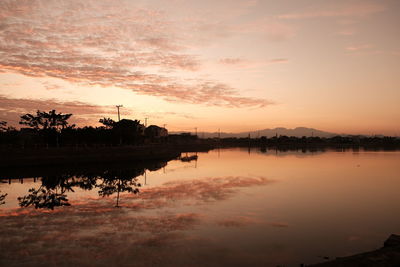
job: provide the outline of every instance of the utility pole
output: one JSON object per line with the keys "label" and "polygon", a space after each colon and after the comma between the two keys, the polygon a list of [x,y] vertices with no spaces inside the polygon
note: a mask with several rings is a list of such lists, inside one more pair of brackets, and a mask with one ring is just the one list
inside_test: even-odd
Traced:
{"label": "utility pole", "polygon": [[197,137],[197,127],[195,127],[195,134]]}
{"label": "utility pole", "polygon": [[147,122],[148,118],[145,118],[145,127],[147,127]]}
{"label": "utility pole", "polygon": [[251,137],[249,132],[248,137],[248,153],[250,156],[250,152],[251,148],[250,150],[251,144]]}
{"label": "utility pole", "polygon": [[123,107],[123,105],[116,105],[118,112],[118,121],[120,121],[120,107]]}
{"label": "utility pole", "polygon": [[167,129],[166,128],[166,125],[168,124],[163,124],[163,128]]}

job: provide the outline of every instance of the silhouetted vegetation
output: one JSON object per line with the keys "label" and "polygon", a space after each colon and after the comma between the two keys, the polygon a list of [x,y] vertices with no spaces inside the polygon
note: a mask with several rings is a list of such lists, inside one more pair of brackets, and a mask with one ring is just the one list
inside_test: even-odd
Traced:
{"label": "silhouetted vegetation", "polygon": [[7,131],[7,122],[5,121],[0,121],[0,132],[3,132]]}
{"label": "silhouetted vegetation", "polygon": [[143,174],[145,170],[144,169],[140,170],[135,170],[134,172],[130,171],[123,170],[113,171],[108,171],[104,173],[102,177],[101,182],[97,187],[100,189],[98,193],[101,196],[109,196],[115,193],[117,193],[116,207],[120,206],[119,205],[119,201],[120,193],[125,192],[133,193],[135,194],[139,193],[138,187],[142,186],[138,182],[136,177]]}
{"label": "silhouetted vegetation", "polygon": [[50,189],[43,188],[41,185],[37,190],[33,188],[29,189],[29,194],[23,197],[18,198],[20,207],[24,207],[33,206],[36,208],[44,208],[53,209],[57,206],[69,206],[68,200],[66,196],[63,191],[59,192],[59,193]]}
{"label": "silhouetted vegetation", "polygon": [[0,122],[0,145],[6,146],[27,148],[32,147],[91,146],[102,146],[137,145],[152,143],[162,143],[167,141],[168,131],[164,128],[153,125],[146,127],[137,120],[122,119],[121,121],[116,122],[110,118],[103,118],[98,121],[103,125],[98,127],[87,126],[78,128],[75,124],[68,123],[73,114],[66,114],[58,113],[54,110],[47,112],[38,110],[35,114],[26,114],[21,116],[19,124],[26,126],[17,131],[15,128],[7,127],[7,122],[3,121]]}
{"label": "silhouetted vegetation", "polygon": [[311,137],[275,136],[271,138],[264,137],[256,138],[220,138],[199,139],[197,135],[186,133],[169,135],[167,129],[154,125],[146,127],[137,120],[123,119],[117,122],[109,118],[102,118],[98,121],[103,125],[95,128],[91,126],[79,127],[69,123],[72,114],[57,113],[54,109],[48,112],[38,110],[35,114],[26,114],[21,116],[20,124],[28,127],[17,130],[12,127],[8,127],[6,121],[0,121],[0,143],[1,147],[21,148],[64,147],[139,146],[154,144],[170,144],[176,147],[182,145],[192,147],[192,152],[204,146],[208,148],[223,146],[249,146],[291,148],[327,147],[340,148],[355,148],[360,147],[368,149],[396,149],[400,147],[400,138],[383,136],[337,136],[329,138]]}
{"label": "silhouetted vegetation", "polygon": [[378,136],[362,136],[358,135],[356,136],[337,136],[329,138],[315,137],[295,137],[281,136],[269,138],[265,137],[255,138],[234,138],[212,139],[214,143],[216,143],[223,147],[235,146],[256,147],[273,147],[281,149],[322,148],[353,148],[376,149],[396,149],[400,148],[400,138],[396,137]]}
{"label": "silhouetted vegetation", "polygon": [[[8,194],[6,193],[7,194],[0,194],[0,205],[6,204],[5,203],[5,199]],[[1,190],[0,192],[1,193]]]}
{"label": "silhouetted vegetation", "polygon": [[[67,196],[68,193],[74,193],[77,188],[84,190],[98,190],[98,196],[107,197],[116,194],[116,206],[119,207],[120,197],[120,193],[126,192],[134,194],[139,193],[139,189],[141,185],[138,181],[137,177],[143,175],[146,170],[151,171],[156,171],[163,167],[168,163],[164,160],[158,161],[150,161],[132,165],[128,168],[123,168],[122,165],[91,169],[79,168],[72,171],[64,171],[60,170],[48,175],[42,176],[40,186],[36,188],[32,188],[28,190],[28,194],[18,198],[20,207],[27,207],[32,206],[38,209],[53,209],[60,206],[70,206],[69,200]],[[0,204],[4,203],[5,195],[0,195]]]}
{"label": "silhouetted vegetation", "polygon": [[73,114],[66,114],[58,113],[54,110],[47,112],[42,111],[38,110],[36,115],[28,114],[21,116],[21,120],[19,123],[22,125],[26,125],[34,129],[39,130],[43,130],[52,129],[58,131],[67,127],[68,125],[68,120]]}

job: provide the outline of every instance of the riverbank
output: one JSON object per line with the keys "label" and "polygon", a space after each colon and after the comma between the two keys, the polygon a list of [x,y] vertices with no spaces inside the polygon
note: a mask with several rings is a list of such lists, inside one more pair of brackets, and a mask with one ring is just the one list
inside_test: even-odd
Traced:
{"label": "riverbank", "polygon": [[372,251],[354,255],[345,257],[341,257],[331,261],[314,265],[309,265],[307,266],[320,267],[352,267],[356,266],[369,267],[395,267],[400,266],[400,235],[393,234],[384,242],[384,246],[382,248]]}
{"label": "riverbank", "polygon": [[283,151],[295,150],[312,151],[339,150],[343,151],[348,150],[360,150],[387,151],[398,150],[400,147],[366,147],[338,144],[334,146],[330,145],[304,144],[265,144],[251,143],[219,142],[202,140],[202,142],[187,143],[181,144],[158,144],[135,146],[84,146],[54,147],[32,147],[28,148],[14,147],[0,147],[0,168],[33,167],[78,164],[84,164],[95,163],[93,164],[106,163],[137,162],[151,160],[167,160],[179,157],[181,153],[188,152],[205,152],[217,148],[230,148],[237,147],[258,148],[262,151],[272,150]]}
{"label": "riverbank", "polygon": [[1,149],[1,155],[0,168],[30,167],[64,165],[85,164],[94,163],[98,164],[105,163],[125,162],[126,161],[133,162],[153,160],[167,160],[179,157],[181,153],[186,152],[207,151],[213,148],[212,146],[200,144],[182,145],[167,145],[161,144],[159,145],[135,146],[103,146],[77,147],[45,148],[17,148]]}

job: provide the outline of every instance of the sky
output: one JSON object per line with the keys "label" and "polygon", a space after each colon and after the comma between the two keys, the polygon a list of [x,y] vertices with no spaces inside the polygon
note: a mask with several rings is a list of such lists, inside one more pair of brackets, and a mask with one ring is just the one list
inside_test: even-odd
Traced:
{"label": "sky", "polygon": [[26,113],[54,109],[63,113],[74,113],[70,120],[80,126],[88,125],[99,126],[98,120],[106,116],[117,120],[117,105],[122,105],[121,118],[147,120],[149,124],[165,125],[171,131],[207,131],[242,132],[278,127],[310,127],[335,133],[400,135],[400,1],[394,0],[279,0],[202,0],[80,0],[0,0],[0,120],[8,121],[9,125],[18,126],[19,117]]}

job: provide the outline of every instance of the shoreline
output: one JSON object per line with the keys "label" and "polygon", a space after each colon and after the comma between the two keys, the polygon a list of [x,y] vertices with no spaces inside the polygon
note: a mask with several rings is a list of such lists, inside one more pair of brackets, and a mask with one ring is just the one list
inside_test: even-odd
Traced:
{"label": "shoreline", "polygon": [[349,267],[353,266],[374,267],[379,267],[400,266],[400,235],[392,234],[384,243],[383,247],[375,250],[361,253],[354,255],[343,257],[339,257],[331,261],[315,264],[309,265],[305,265],[312,267]]}
{"label": "shoreline", "polygon": [[31,147],[27,148],[1,147],[0,152],[1,157],[0,164],[0,168],[29,167],[41,167],[59,165],[102,163],[137,162],[152,160],[161,160],[178,158],[182,153],[189,152],[207,152],[213,149],[222,149],[239,147],[256,148],[263,150],[275,150],[284,151],[295,150],[314,151],[337,150],[391,151],[398,151],[399,147],[364,146],[344,145],[339,145],[282,144],[272,144],[262,145],[258,144],[230,143],[202,142],[200,143],[174,144],[159,144],[136,146],[82,146],[60,147],[41,147],[37,148]]}
{"label": "shoreline", "polygon": [[151,160],[167,160],[177,158],[184,152],[209,151],[214,147],[207,145],[150,145],[148,146],[122,146],[108,147],[104,146],[94,147],[63,147],[57,148],[53,147],[49,148],[9,148],[0,150],[2,156],[0,162],[0,168],[31,167],[42,167],[58,165],[74,165],[81,164],[106,163],[141,162]]}

